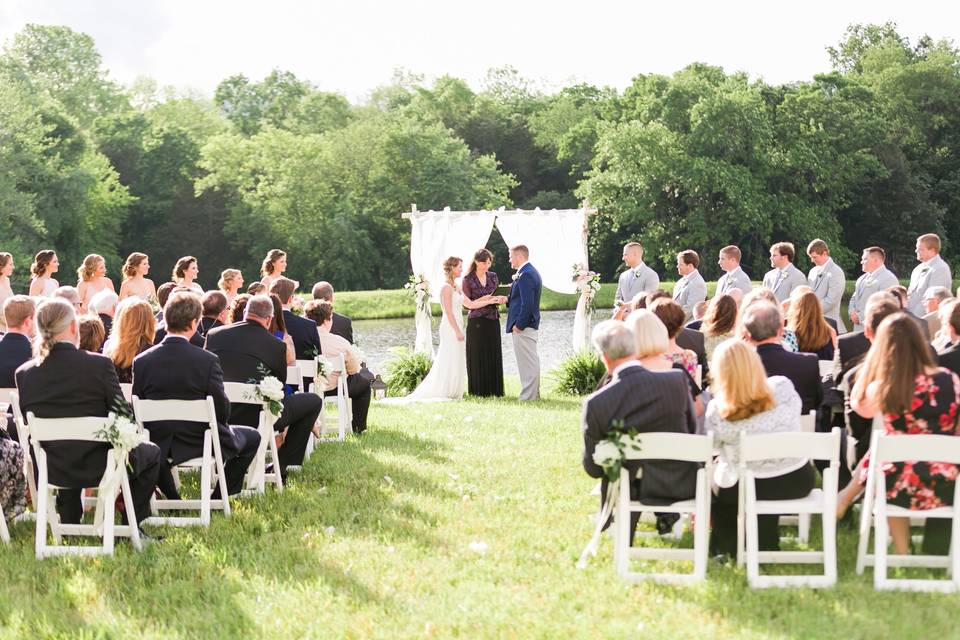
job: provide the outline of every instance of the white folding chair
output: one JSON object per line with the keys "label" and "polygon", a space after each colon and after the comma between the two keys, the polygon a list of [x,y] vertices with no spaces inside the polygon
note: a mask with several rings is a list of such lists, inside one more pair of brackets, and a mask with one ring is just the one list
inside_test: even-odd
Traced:
{"label": "white folding chair", "polygon": [[303,387],[300,366],[297,364],[287,366],[286,384],[293,386],[298,390],[303,391],[302,386]]}
{"label": "white folding chair", "polygon": [[128,403],[131,402],[132,396],[132,383],[120,383],[120,387],[124,398]]}
{"label": "white folding chair", "polygon": [[[862,507],[856,571],[861,575],[866,566],[874,566],[874,586],[879,590],[934,591],[951,593],[960,590],[960,482],[955,482],[953,505],[927,510],[912,510],[887,504],[886,477],[883,468],[887,463],[924,461],[960,464],[960,437],[941,435],[888,435],[875,429],[872,434],[868,475]],[[913,522],[922,523],[929,518],[949,518],[951,522],[951,538],[949,555],[888,555],[888,517],[907,517]],[[946,568],[947,579],[891,579],[887,577],[888,567]],[[874,554],[868,554],[870,528],[875,529]]]}
{"label": "white folding chair", "polygon": [[834,368],[834,364],[832,360],[818,360],[820,377],[822,378],[833,374]]}
{"label": "white folding chair", "polygon": [[[259,410],[259,419],[257,428],[261,436],[261,441],[254,460],[247,473],[245,485],[248,491],[263,493],[267,482],[273,483],[280,493],[283,489],[283,483],[280,470],[278,450],[272,417],[263,409],[263,404],[255,397],[256,385],[232,382],[224,382],[224,388],[231,405],[247,404],[256,406]],[[266,471],[268,454],[274,469],[270,472]]]}
{"label": "white folding chair", "polygon": [[[652,581],[664,583],[688,583],[705,579],[708,559],[710,503],[711,496],[709,480],[712,476],[713,454],[713,434],[699,435],[665,432],[640,434],[640,451],[627,453],[627,460],[667,460],[700,463],[705,466],[697,471],[695,498],[666,505],[652,505],[630,500],[631,477],[627,469],[621,470],[619,494],[615,512],[614,561],[618,573],[625,581]],[[630,547],[630,530],[631,514],[645,512],[672,513],[695,516],[693,549]],[[631,559],[650,560],[693,561],[693,573],[643,573],[630,571]]]}
{"label": "white folding chair", "polygon": [[340,373],[337,379],[336,396],[324,396],[324,405],[319,422],[321,426],[321,438],[335,429],[328,428],[324,413],[329,405],[337,409],[336,441],[344,441],[346,433],[352,433],[352,401],[348,393],[346,368],[344,355],[341,354],[335,358],[326,360],[329,371]]}
{"label": "white folding chair", "polygon": [[[830,434],[795,432],[750,435],[741,432],[740,451],[741,506],[746,528],[746,559],[748,583],[754,588],[802,586],[807,587],[828,587],[836,584],[836,507],[839,466],[840,428],[833,428]],[[757,500],[755,476],[748,468],[749,462],[779,458],[806,458],[810,460],[827,460],[831,465],[823,471],[822,489],[813,489],[805,498],[784,500]],[[776,515],[785,513],[809,516],[816,513],[821,514],[823,529],[823,551],[760,551],[758,542],[758,515]],[[760,575],[759,567],[760,563],[781,564],[824,564],[823,574],[791,575]]]}
{"label": "white folding chair", "polygon": [[[305,391],[310,392],[315,392],[313,379],[315,379],[317,370],[315,359],[309,359],[307,360],[297,360],[296,363],[299,369],[302,379],[308,379]],[[308,460],[312,454],[316,444],[316,439],[312,431],[309,436],[307,445],[304,456],[304,463]],[[317,422],[322,425],[323,412],[322,410]],[[317,393],[322,397],[323,393],[322,390]]]}
{"label": "white folding chair", "polygon": [[23,470],[27,483],[30,500],[33,511],[22,514],[18,519],[29,520],[35,519],[37,508],[37,488],[35,479],[33,459],[30,454],[31,450],[29,436],[29,431],[20,409],[18,392],[9,392],[10,404],[17,429],[19,443],[23,452],[24,463]]}
{"label": "white folding chair", "polygon": [[[805,544],[809,541],[809,537],[811,517],[809,513],[802,513],[797,516],[788,515],[781,517],[780,522],[781,526],[796,526],[798,530],[797,540]],[[816,420],[817,416],[816,411],[801,415],[801,430],[805,433],[816,433]]]}
{"label": "white folding chair", "polygon": [[[38,418],[28,411],[27,418],[31,440],[38,467],[38,484],[36,527],[36,555],[38,559],[58,555],[113,555],[115,535],[129,537],[134,548],[139,551],[142,547],[137,523],[125,525],[115,524],[115,491],[106,496],[101,490],[97,491],[97,506],[103,513],[102,532],[97,532],[95,524],[62,524],[55,508],[53,492],[60,487],[50,484],[48,477],[47,456],[41,444],[48,442],[64,440],[95,442],[105,442],[96,433],[111,421],[113,417],[83,417],[50,419]],[[132,520],[135,513],[129,479],[125,472],[120,472],[119,487],[127,514]],[[102,546],[61,546],[62,535],[102,537]],[[104,483],[108,483],[114,478],[108,477],[115,472],[115,450],[111,447],[107,453]],[[47,529],[49,525],[55,544],[47,545]]]}
{"label": "white folding chair", "polygon": [[[142,400],[133,395],[132,403],[136,421],[140,428],[148,431],[150,423],[160,421],[177,421],[197,423],[197,428],[204,430],[202,456],[178,463],[174,469],[200,470],[200,500],[185,500],[153,499],[151,505],[154,515],[146,520],[148,524],[180,526],[210,526],[211,509],[221,509],[227,518],[231,515],[223,458],[221,451],[215,407],[212,396],[208,396],[203,400]],[[160,510],[199,510],[199,517],[160,517],[156,515]],[[214,482],[219,486],[221,499],[212,500]]]}

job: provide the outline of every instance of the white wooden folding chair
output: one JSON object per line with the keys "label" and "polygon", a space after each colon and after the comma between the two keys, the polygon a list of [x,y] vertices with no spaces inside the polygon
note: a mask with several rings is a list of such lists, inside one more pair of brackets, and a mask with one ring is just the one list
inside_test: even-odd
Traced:
{"label": "white wooden folding chair", "polygon": [[33,511],[22,514],[16,520],[35,520],[37,508],[37,487],[35,479],[33,459],[30,453],[31,449],[29,437],[29,431],[20,409],[18,392],[9,392],[10,404],[17,430],[19,443],[23,452],[24,463],[23,470],[27,483],[30,500]]}
{"label": "white wooden folding chair", "polygon": [[120,387],[124,398],[128,403],[131,402],[132,396],[132,383],[120,383]]}
{"label": "white wooden folding chair", "polygon": [[[304,392],[315,392],[323,398],[323,390],[317,391],[314,388],[314,380],[316,376],[317,368],[315,359],[309,359],[305,360],[297,360],[296,363],[300,371],[301,379],[308,379]],[[304,462],[308,461],[312,454],[316,444],[316,439],[312,431],[309,436],[307,445],[304,456]],[[322,427],[323,413],[322,410],[319,416],[317,422]]]}
{"label": "white wooden folding chair", "polygon": [[[148,524],[179,526],[209,526],[212,508],[222,510],[227,518],[231,512],[214,402],[210,395],[203,400],[142,400],[133,395],[132,404],[137,423],[142,430],[148,431],[150,423],[160,421],[176,421],[197,423],[197,430],[204,430],[202,456],[179,463],[174,469],[200,470],[200,500],[186,500],[152,499],[151,505],[154,515],[146,520]],[[160,510],[198,510],[199,516],[161,517],[157,515]],[[214,500],[212,496],[214,484],[219,486],[221,498]],[[175,479],[180,479],[177,473]]]}
{"label": "white wooden folding chair", "polygon": [[[807,587],[828,587],[836,584],[836,507],[839,469],[840,429],[835,427],[829,434],[796,432],[751,435],[741,432],[740,447],[740,480],[741,504],[746,530],[745,544],[748,583],[754,588],[802,586]],[[750,462],[779,458],[803,458],[829,461],[830,465],[822,474],[822,489],[813,489],[805,498],[784,500],[757,500],[755,477],[746,465]],[[823,551],[759,551],[758,515],[795,514],[809,516],[816,513],[821,514],[823,529]],[[824,564],[823,574],[791,575],[761,575],[759,569],[760,563],[781,564]]]}
{"label": "white wooden folding chair", "polygon": [[[628,452],[627,460],[667,460],[700,463],[705,466],[697,471],[695,499],[678,501],[668,505],[652,505],[630,500],[630,472],[626,469],[621,470],[619,494],[614,517],[615,534],[614,561],[618,573],[625,581],[652,581],[664,583],[688,583],[705,579],[708,559],[710,503],[711,496],[709,480],[712,476],[713,454],[713,434],[699,435],[666,432],[641,434],[640,452]],[[672,513],[695,516],[693,549],[630,547],[630,530],[631,514],[645,512]],[[629,571],[631,559],[644,560],[693,561],[693,573],[646,573]]]}
{"label": "white wooden folding chair", "polygon": [[[797,540],[805,544],[809,541],[809,537],[811,517],[809,513],[802,513],[797,516],[788,515],[781,517],[780,522],[781,526],[796,526],[798,530]],[[816,422],[817,416],[816,411],[801,415],[801,431],[807,433],[816,433]]]}
{"label": "white wooden folding chair", "polygon": [[[55,508],[53,493],[55,489],[62,488],[51,484],[48,479],[47,455],[41,444],[48,442],[66,440],[72,441],[105,442],[97,434],[113,417],[83,417],[50,419],[38,418],[28,411],[27,418],[31,441],[38,468],[38,483],[36,530],[36,555],[38,559],[58,555],[113,555],[115,535],[129,537],[134,548],[139,551],[142,547],[137,524],[120,525],[115,523],[115,508],[116,492],[97,491],[97,508],[103,510],[102,532],[98,532],[95,524],[62,524]],[[116,472],[115,450],[111,447],[107,453],[105,476],[102,486],[111,482],[113,473],[120,473],[119,488],[128,517],[133,519],[135,512],[128,475],[124,472]],[[62,535],[102,537],[102,546],[71,546],[61,545]],[[54,542],[53,546],[47,543],[47,529],[49,525]]]}
{"label": "white wooden folding chair", "polygon": [[333,438],[323,438],[328,433],[334,432],[334,428],[328,427],[324,412],[329,407],[335,407],[337,412],[336,441],[344,441],[346,433],[352,433],[352,402],[348,392],[346,367],[344,355],[341,354],[335,358],[327,360],[328,371],[339,372],[335,396],[323,396],[324,405],[319,422],[321,426],[321,440],[333,440]]}
{"label": "white wooden folding chair", "polygon": [[[267,482],[274,484],[278,492],[283,492],[283,483],[280,470],[278,448],[272,418],[263,408],[262,402],[255,398],[256,385],[243,383],[225,382],[224,388],[231,405],[247,404],[256,406],[259,410],[259,419],[257,428],[261,436],[261,441],[255,457],[247,473],[245,484],[247,492],[263,493]],[[267,473],[268,455],[273,466],[273,470]]]}
{"label": "white wooden folding chair", "polygon": [[819,373],[821,378],[831,375],[832,376],[834,369],[834,365],[833,360],[818,360],[819,368]]}
{"label": "white wooden folding chair", "polygon": [[298,391],[303,391],[302,386],[303,386],[301,374],[302,375],[298,362],[297,364],[287,366],[286,384],[295,387]]}
{"label": "white wooden folding chair", "polygon": [[[866,566],[874,566],[874,586],[879,590],[934,591],[951,593],[960,590],[960,482],[955,482],[953,500],[953,505],[927,510],[912,510],[887,504],[886,477],[883,468],[887,463],[924,461],[960,464],[960,437],[941,435],[889,435],[875,429],[872,434],[868,475],[862,507],[856,571],[861,575]],[[888,517],[903,517],[921,525],[927,518],[949,518],[951,522],[951,538],[949,555],[888,555]],[[946,568],[947,579],[891,579],[887,577],[888,567]],[[871,527],[875,530],[874,554],[868,554]]]}

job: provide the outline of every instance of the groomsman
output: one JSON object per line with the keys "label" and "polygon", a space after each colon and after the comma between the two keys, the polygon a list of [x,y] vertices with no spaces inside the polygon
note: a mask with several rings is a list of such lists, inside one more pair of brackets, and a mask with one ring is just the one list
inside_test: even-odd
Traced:
{"label": "groomsman", "polygon": [[918,237],[916,244],[916,256],[920,264],[912,271],[908,293],[907,310],[920,318],[925,314],[923,306],[924,293],[931,286],[942,286],[952,291],[952,280],[950,267],[940,256],[941,242],[939,237],[935,234],[925,234]]}
{"label": "groomsman", "polygon": [[842,269],[831,259],[827,244],[822,239],[814,239],[807,247],[808,256],[815,266],[810,270],[808,278],[809,285],[820,300],[825,317],[834,319],[837,324],[838,333],[846,333],[846,328],[840,313],[840,305],[845,289],[845,276]]}
{"label": "groomsman", "polygon": [[752,285],[748,276],[742,269],[740,265],[742,254],[738,247],[731,245],[720,249],[718,265],[726,273],[718,279],[714,298],[724,294],[728,294],[735,289],[741,290],[744,295],[750,292]]}
{"label": "groomsman", "polygon": [[636,242],[629,242],[623,248],[623,261],[629,268],[620,275],[615,297],[615,311],[626,302],[631,301],[639,292],[648,293],[658,289],[660,283],[658,275],[642,261],[644,252],[642,245]]}
{"label": "groomsman", "polygon": [[885,251],[880,247],[872,246],[863,251],[860,263],[864,273],[857,280],[853,294],[849,302],[848,313],[853,326],[851,331],[858,332],[863,331],[863,325],[867,303],[872,294],[899,284],[897,277],[885,266]]}
{"label": "groomsman", "polygon": [[677,271],[682,277],[675,283],[673,291],[673,299],[683,308],[685,315],[684,324],[693,318],[693,309],[696,304],[706,299],[707,291],[705,282],[698,270],[699,262],[699,255],[694,250],[684,250],[676,255]]}
{"label": "groomsman", "polygon": [[763,287],[770,289],[774,294],[779,304],[789,298],[792,291],[796,287],[808,284],[807,280],[800,270],[793,264],[795,256],[795,249],[793,244],[788,242],[778,242],[770,247],[770,262],[773,269],[766,273],[763,279]]}

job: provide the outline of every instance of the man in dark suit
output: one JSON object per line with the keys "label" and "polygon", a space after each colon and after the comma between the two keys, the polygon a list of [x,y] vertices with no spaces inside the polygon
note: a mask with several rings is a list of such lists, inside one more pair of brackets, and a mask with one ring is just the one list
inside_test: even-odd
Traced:
{"label": "man in dark suit", "polygon": [[[348,317],[334,312],[331,333],[342,337],[352,344],[353,344],[352,320]],[[331,284],[325,281],[320,281],[315,284],[312,289],[312,298],[315,300],[325,300],[333,304],[334,302],[334,290]]]}
{"label": "man in dark suit", "polygon": [[540,363],[537,349],[542,281],[539,273],[529,261],[529,249],[523,245],[517,245],[509,250],[510,264],[516,271],[508,299],[508,315],[506,323],[506,333],[512,335],[513,345],[522,387],[518,398],[523,401],[540,399]]}
{"label": "man in dark suit", "polygon": [[[214,400],[228,493],[232,495],[240,492],[245,474],[258,449],[261,439],[258,430],[247,426],[229,426],[230,404],[224,391],[222,370],[217,355],[191,346],[187,338],[196,331],[201,315],[201,303],[192,293],[174,293],[163,310],[168,333],[163,342],[138,355],[133,362],[133,395],[145,400],[201,400],[210,395]],[[159,421],[146,424],[152,441],[159,447],[164,463],[175,465],[203,455],[203,443],[206,426],[191,422]],[[220,498],[219,484],[214,493],[214,498]],[[172,499],[176,498],[163,489],[165,494]]]}
{"label": "man in dark suit", "polygon": [[[158,322],[155,333],[154,341],[154,345],[160,345],[167,335],[166,324],[163,318],[163,309],[158,314]],[[179,287],[171,283],[165,283],[161,288],[169,284],[174,286],[169,287],[160,303],[164,308],[170,296],[174,293],[189,293],[195,296],[198,294],[185,287]],[[189,336],[189,343],[201,349],[205,346],[205,336],[200,334],[198,331]],[[196,297],[200,300],[199,296]]]}
{"label": "man in dark suit", "polygon": [[[593,342],[599,350],[613,381],[585,399],[582,418],[584,445],[582,465],[589,476],[602,479],[601,500],[606,496],[607,482],[602,468],[593,461],[595,447],[609,432],[614,421],[622,421],[626,428],[633,428],[640,432],[659,432],[696,433],[696,416],[685,372],[678,370],[654,372],[643,367],[634,358],[636,347],[633,334],[624,324],[617,321],[603,321],[593,331]],[[697,467],[695,463],[673,461],[651,461],[627,464],[634,478],[631,488],[631,497],[652,504],[667,504],[695,496]],[[631,540],[636,527],[636,518],[631,521]],[[637,477],[637,468],[642,468],[641,477]]]}
{"label": "man in dark suit", "polygon": [[[7,332],[0,340],[0,388],[16,388],[15,371],[32,357],[31,340],[34,334],[34,317],[35,305],[32,297],[21,295],[14,295],[4,301],[2,310],[7,326]],[[18,438],[15,424],[12,418],[12,410],[8,409],[6,420],[7,431],[14,440]],[[9,398],[0,398],[0,402],[9,402]]]}
{"label": "man in dark suit", "polygon": [[[248,300],[243,321],[211,330],[206,339],[206,349],[219,357],[225,381],[246,383],[263,378],[263,370],[282,382],[286,382],[286,345],[268,331],[274,314],[270,296],[256,295]],[[277,432],[287,429],[287,434],[278,452],[281,476],[285,479],[288,465],[301,465],[310,433],[323,406],[321,397],[313,393],[294,393],[283,398],[283,410],[274,427]],[[230,412],[230,424],[257,426],[260,410],[252,405],[234,405]]]}
{"label": "man in dark suit", "polygon": [[196,333],[203,337],[212,329],[226,324],[226,318],[228,310],[228,302],[226,297],[221,291],[215,290],[204,292],[202,299],[201,299],[203,314],[198,327]]}
{"label": "man in dark suit", "polygon": [[[105,417],[119,405],[126,408],[113,363],[109,358],[77,349],[79,330],[72,304],[62,299],[45,299],[37,308],[35,330],[41,341],[38,357],[22,365],[15,374],[23,415],[32,412],[39,418],[58,418],[94,416]],[[81,489],[98,485],[105,469],[108,445],[99,443],[64,441],[45,444],[48,463],[48,477],[52,484],[67,487],[58,492],[57,505],[61,520],[65,523],[79,523],[82,515]],[[150,515],[150,499],[156,487],[160,463],[160,451],[153,443],[142,443],[130,452],[128,472],[137,523]]]}
{"label": "man in dark suit", "polygon": [[310,359],[322,353],[316,322],[308,318],[296,315],[291,308],[297,285],[294,281],[282,276],[271,284],[269,292],[278,296],[283,306],[283,318],[287,333],[292,337],[297,360],[303,360]]}

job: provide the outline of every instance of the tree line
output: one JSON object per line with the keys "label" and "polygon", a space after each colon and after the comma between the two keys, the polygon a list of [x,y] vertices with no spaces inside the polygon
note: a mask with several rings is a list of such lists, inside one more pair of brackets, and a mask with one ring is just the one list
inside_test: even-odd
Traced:
{"label": "tree line", "polygon": [[[328,279],[341,289],[398,288],[409,274],[409,223],[398,216],[416,202],[419,208],[575,207],[586,199],[601,212],[590,220],[590,265],[611,282],[619,270],[621,244],[633,238],[647,246],[647,262],[667,277],[674,275],[673,255],[687,247],[700,251],[705,276],[715,277],[717,251],[727,243],[741,246],[746,270],[756,279],[768,268],[767,250],[772,241],[794,240],[800,255],[809,239],[824,238],[849,276],[858,273],[858,253],[869,244],[884,246],[894,271],[903,276],[913,267],[913,239],[925,232],[939,233],[947,260],[960,258],[960,53],[952,42],[923,37],[913,44],[888,24],[851,26],[840,43],[828,49],[833,68],[806,81],[775,85],[698,62],[670,75],[640,74],[622,91],[579,83],[548,92],[510,68],[491,69],[479,90],[449,75],[430,82],[402,71],[358,105],[280,69],[257,81],[238,75],[222,80],[211,99],[140,79],[124,88],[111,80],[91,37],[65,27],[29,25],[8,41],[0,54],[0,248],[13,253],[19,265],[13,281],[25,287],[30,256],[40,248],[56,249],[64,266],[60,280],[90,252],[105,255],[114,277],[128,252],[149,253],[155,279],[164,279],[178,256],[197,256],[203,285],[213,286],[222,267],[238,267],[252,280],[267,249],[281,247],[290,254],[289,276],[305,281]],[[498,268],[506,268],[506,252],[498,236],[492,243]]]}

